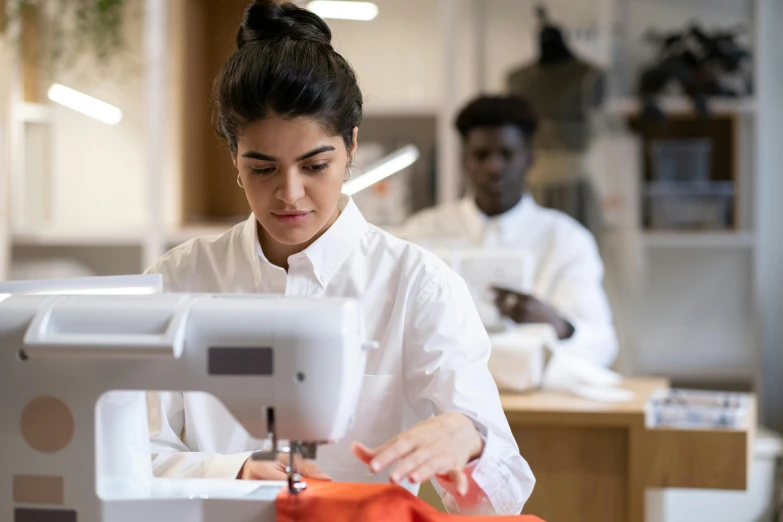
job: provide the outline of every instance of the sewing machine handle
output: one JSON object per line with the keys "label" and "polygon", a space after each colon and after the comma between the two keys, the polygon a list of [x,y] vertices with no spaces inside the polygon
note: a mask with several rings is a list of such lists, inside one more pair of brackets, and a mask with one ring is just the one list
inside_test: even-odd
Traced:
{"label": "sewing machine handle", "polygon": [[185,328],[188,316],[191,308],[190,303],[179,307],[170,319],[165,331],[161,333],[143,334],[120,333],[122,334],[53,332],[51,326],[55,305],[60,301],[56,299],[44,305],[31,322],[24,337],[24,351],[26,356],[30,358],[61,357],[76,357],[87,356],[95,358],[147,358],[151,357],[168,358],[179,358],[184,348]]}

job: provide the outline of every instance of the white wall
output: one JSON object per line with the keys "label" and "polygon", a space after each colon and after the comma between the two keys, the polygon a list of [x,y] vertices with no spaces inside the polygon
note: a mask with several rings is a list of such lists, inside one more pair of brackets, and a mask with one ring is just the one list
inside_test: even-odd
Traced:
{"label": "white wall", "polygon": [[758,367],[758,348],[754,330],[755,312],[753,293],[753,258],[750,250],[718,249],[676,249],[650,249],[647,267],[648,272],[637,323],[639,346],[635,363],[637,369],[647,374],[687,377],[745,377],[754,376]]}
{"label": "white wall", "polygon": [[77,67],[57,73],[53,80],[119,107],[123,113],[123,120],[117,126],[110,126],[61,106],[54,105],[52,132],[52,197],[51,220],[57,228],[141,227],[145,221],[145,161],[146,157],[145,136],[145,101],[142,26],[139,6],[133,6],[128,10],[129,20],[125,35],[130,48],[108,72],[100,69],[94,63],[82,62]]}
{"label": "white wall", "polygon": [[758,20],[761,27],[760,38],[763,43],[763,51],[760,56],[762,67],[759,71],[759,103],[761,107],[758,144],[758,170],[761,175],[757,189],[758,199],[759,244],[757,269],[759,300],[761,315],[763,358],[762,393],[763,421],[774,429],[783,430],[783,339],[783,280],[781,276],[783,264],[783,234],[780,227],[783,222],[783,206],[780,199],[783,194],[783,176],[780,171],[783,164],[783,149],[781,140],[783,135],[783,33],[779,24],[783,17],[783,3],[779,0],[758,0],[761,7]]}
{"label": "white wall", "polygon": [[370,22],[327,20],[333,31],[333,45],[355,68],[362,89],[369,105],[376,101],[426,101],[439,100],[442,92],[442,50],[438,0],[374,0],[379,8],[379,15]]}

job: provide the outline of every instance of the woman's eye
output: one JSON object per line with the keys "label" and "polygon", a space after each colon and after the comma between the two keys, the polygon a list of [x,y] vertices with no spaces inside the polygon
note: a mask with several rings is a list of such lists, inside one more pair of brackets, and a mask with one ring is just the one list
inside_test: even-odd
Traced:
{"label": "woman's eye", "polygon": [[252,168],[251,166],[250,170],[253,175],[268,175],[275,171],[274,167],[256,168]]}
{"label": "woman's eye", "polygon": [[324,163],[322,164],[307,166],[306,169],[310,171],[315,173],[320,172],[328,168],[329,164],[328,163]]}

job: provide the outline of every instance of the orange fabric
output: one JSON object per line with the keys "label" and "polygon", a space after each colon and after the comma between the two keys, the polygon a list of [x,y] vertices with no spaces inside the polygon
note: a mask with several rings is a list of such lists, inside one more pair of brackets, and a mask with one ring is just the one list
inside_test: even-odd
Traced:
{"label": "orange fabric", "polygon": [[498,516],[463,517],[439,512],[401,487],[395,485],[327,482],[308,480],[307,490],[296,495],[291,495],[286,488],[278,495],[276,502],[278,522],[453,522],[460,520],[466,520],[474,522],[496,522],[500,521],[529,522],[542,522],[535,516]]}

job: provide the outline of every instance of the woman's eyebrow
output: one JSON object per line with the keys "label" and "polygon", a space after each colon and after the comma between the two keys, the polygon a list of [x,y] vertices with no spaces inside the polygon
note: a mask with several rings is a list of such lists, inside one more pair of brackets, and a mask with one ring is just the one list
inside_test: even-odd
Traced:
{"label": "woman's eyebrow", "polygon": [[335,146],[325,145],[313,150],[297,158],[296,161],[302,161],[311,157],[317,155],[321,153],[335,150]]}
{"label": "woman's eyebrow", "polygon": [[243,156],[241,157],[260,160],[265,161],[277,161],[277,159],[271,156],[266,155],[258,152],[253,151],[249,151],[241,155]]}
{"label": "woman's eyebrow", "polygon": [[[328,145],[324,145],[302,155],[295,159],[297,161],[301,161],[322,153],[336,150],[334,146]],[[277,158],[255,151],[249,151],[241,155],[242,157],[264,161],[278,161]]]}

